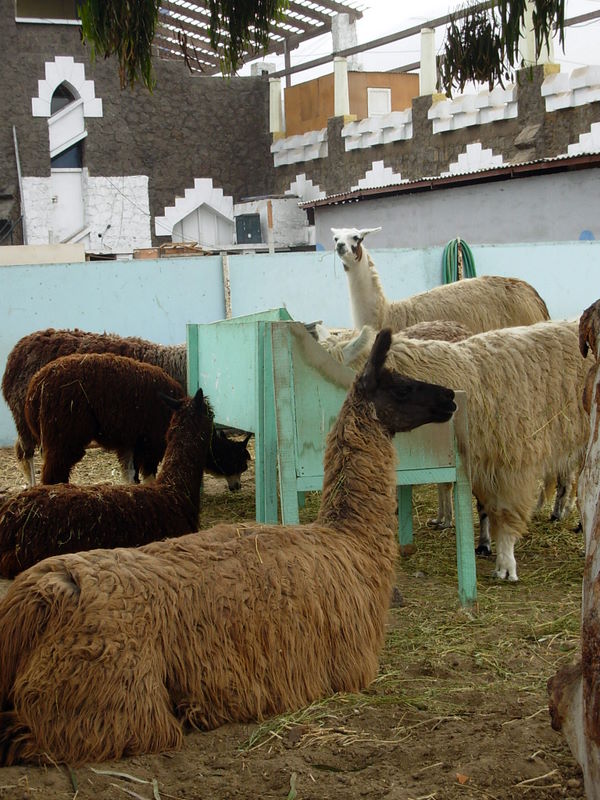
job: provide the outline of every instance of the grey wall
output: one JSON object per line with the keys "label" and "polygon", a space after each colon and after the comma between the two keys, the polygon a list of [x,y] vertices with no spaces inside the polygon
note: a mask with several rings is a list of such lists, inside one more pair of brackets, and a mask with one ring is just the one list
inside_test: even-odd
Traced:
{"label": "grey wall", "polygon": [[576,241],[588,230],[596,239],[600,239],[600,169],[592,168],[573,172],[498,181],[454,188],[437,189],[315,208],[316,242],[326,250],[332,247],[331,227],[384,228],[381,232],[370,237],[370,247],[423,247],[445,245],[449,240],[459,236],[469,244],[490,243]]}

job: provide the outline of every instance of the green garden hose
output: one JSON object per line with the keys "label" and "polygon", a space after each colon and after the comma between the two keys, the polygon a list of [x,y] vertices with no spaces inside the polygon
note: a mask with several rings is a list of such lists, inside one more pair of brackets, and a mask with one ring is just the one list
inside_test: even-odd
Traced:
{"label": "green garden hose", "polygon": [[[469,278],[476,277],[474,258],[471,250],[467,243],[458,238],[452,240],[445,246],[442,257],[443,265],[443,282],[446,284],[459,280],[461,278]],[[459,273],[459,247],[462,260],[462,277]]]}

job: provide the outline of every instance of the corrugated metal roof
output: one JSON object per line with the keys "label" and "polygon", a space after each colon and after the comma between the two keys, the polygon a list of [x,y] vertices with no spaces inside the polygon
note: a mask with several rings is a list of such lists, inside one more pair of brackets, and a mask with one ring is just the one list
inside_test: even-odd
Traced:
{"label": "corrugated metal roof", "polygon": [[[184,59],[178,38],[185,35],[187,46],[193,56],[188,63],[192,69],[207,75],[219,74],[221,70],[218,52],[213,51],[210,45],[210,12],[205,3],[185,0],[163,0],[159,8],[158,23],[154,43],[162,57],[178,59]],[[244,52],[242,62],[274,54],[289,52],[305,41],[331,31],[333,17],[339,13],[347,13],[352,21],[361,17],[365,6],[355,0],[290,0],[281,20],[272,24],[267,47],[263,51],[251,47]]]}
{"label": "corrugated metal roof", "polygon": [[362,200],[410,192],[424,191],[488,181],[523,177],[527,175],[581,169],[600,166],[600,152],[592,152],[573,155],[565,154],[553,157],[500,165],[492,168],[467,171],[441,176],[429,176],[411,180],[404,180],[399,183],[365,188],[341,193],[335,193],[320,199],[299,203],[300,208],[308,208],[335,204],[348,201],[358,202]]}

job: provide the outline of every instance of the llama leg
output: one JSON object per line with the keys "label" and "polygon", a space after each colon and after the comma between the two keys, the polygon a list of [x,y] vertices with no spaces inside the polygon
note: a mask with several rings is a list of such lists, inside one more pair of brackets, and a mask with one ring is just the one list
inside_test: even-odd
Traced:
{"label": "llama leg", "polygon": [[[96,632],[96,637],[63,637],[64,659],[57,665],[52,641],[39,644],[19,677],[19,684],[14,693],[14,712],[9,720],[12,729],[0,736],[0,750],[15,760],[30,761],[44,760],[46,752],[55,761],[74,763],[120,759],[124,756],[159,752],[181,746],[183,737],[182,724],[174,715],[173,705],[161,674],[161,663],[150,640],[137,651],[134,645],[118,635],[109,624],[105,637],[101,626]],[[62,697],[63,713],[56,715],[56,697]],[[114,645],[114,652],[107,658],[104,648],[108,641]],[[73,674],[83,675],[82,680],[74,685]],[[124,685],[123,674],[129,677]]]}
{"label": "llama leg", "polygon": [[428,524],[439,529],[445,529],[451,527],[453,518],[452,491],[453,485],[448,483],[446,484],[439,484],[437,488],[438,496],[438,510],[437,517],[428,520]]}
{"label": "llama leg", "polygon": [[498,578],[512,582],[518,581],[516,566],[516,560],[514,556],[514,546],[518,536],[506,525],[501,525],[498,529],[496,535],[496,563],[492,576]]}
{"label": "llama leg", "polygon": [[83,458],[85,454],[85,449],[83,448],[70,452],[60,452],[56,451],[51,448],[44,447],[44,458],[41,473],[41,483],[45,484],[68,483],[73,466]]}
{"label": "llama leg", "polygon": [[34,452],[31,448],[24,446],[19,436],[15,444],[15,452],[19,466],[21,469],[29,486],[34,486],[36,482],[34,462]]}
{"label": "llama leg", "polygon": [[554,507],[550,517],[551,521],[562,521],[567,517],[573,508],[576,498],[576,479],[575,474],[571,472],[558,475]]}
{"label": "llama leg", "polygon": [[134,462],[134,456],[133,451],[129,450],[117,450],[117,456],[120,466],[123,482],[130,484],[136,482],[136,470]]}
{"label": "llama leg", "polygon": [[477,499],[477,509],[479,520],[479,541],[475,551],[476,555],[488,557],[492,555],[490,525],[489,517],[483,505]]}

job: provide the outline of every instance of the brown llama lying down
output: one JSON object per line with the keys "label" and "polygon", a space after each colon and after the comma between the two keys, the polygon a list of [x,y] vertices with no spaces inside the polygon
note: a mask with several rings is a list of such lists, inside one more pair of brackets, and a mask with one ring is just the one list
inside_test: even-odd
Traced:
{"label": "brown llama lying down", "polygon": [[382,331],[365,366],[352,385],[326,441],[322,504],[316,522],[302,525],[221,524],[209,530],[147,545],[138,549],[99,550],[47,559],[16,578],[0,605],[0,765],[48,759],[71,764],[104,760],[180,747],[185,723],[210,730],[224,723],[257,720],[300,707],[336,692],[358,692],[376,677],[397,552],[395,537],[395,432],[410,430],[425,423],[448,421],[455,408],[452,390],[402,377],[383,366],[390,343],[390,331]]}
{"label": "brown llama lying down", "polygon": [[[35,443],[41,446],[44,457],[41,476],[43,485],[69,482],[72,467],[84,456],[86,448],[93,440],[105,449],[116,452],[124,476],[132,483],[139,472],[144,479],[154,478],[165,451],[167,431],[172,411],[166,404],[157,402],[158,392],[180,399],[185,395],[179,384],[159,367],[129,358],[108,353],[87,353],[63,356],[48,363],[37,372],[30,381],[24,404],[25,417]],[[225,475],[231,490],[240,489],[240,476],[247,468],[250,457],[247,447],[248,438],[241,442],[228,439],[223,432],[215,432],[212,437],[205,469],[215,475]]]}
{"label": "brown llama lying down", "polygon": [[194,399],[157,398],[155,402],[169,404],[174,411],[167,434],[167,446],[159,474],[152,484],[126,486],[107,484],[86,486],[66,484],[36,486],[11,497],[0,506],[0,576],[11,577],[47,557],[101,547],[134,547],[169,536],[176,536],[197,530],[203,472],[210,444],[214,415],[199,389]]}
{"label": "brown llama lying down", "polygon": [[186,390],[187,357],[185,344],[172,346],[162,345],[136,337],[121,337],[115,334],[88,332],[77,329],[69,330],[58,330],[50,328],[31,333],[20,339],[9,353],[2,381],[2,392],[13,416],[17,430],[17,440],[15,444],[15,454],[30,486],[35,484],[35,475],[33,461],[36,444],[32,437],[24,415],[25,397],[30,380],[39,369],[56,358],[73,353],[97,353],[108,352],[129,357],[159,366],[180,384],[182,391]]}
{"label": "brown llama lying down", "polygon": [[582,769],[585,786],[585,797],[589,800],[600,800],[600,531],[600,301],[596,301],[581,315],[579,329],[579,344],[583,358],[591,350],[595,359],[588,371],[584,388],[586,409],[590,412],[591,426],[585,462],[578,484],[578,496],[585,539],[586,556],[582,587],[582,611],[581,656],[576,663],[562,667],[548,682],[549,702],[552,728],[562,731],[574,756]]}

